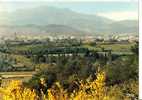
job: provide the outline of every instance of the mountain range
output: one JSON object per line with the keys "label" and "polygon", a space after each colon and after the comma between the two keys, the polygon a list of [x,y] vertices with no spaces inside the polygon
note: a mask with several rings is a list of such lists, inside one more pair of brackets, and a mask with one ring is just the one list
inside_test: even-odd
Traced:
{"label": "mountain range", "polygon": [[20,9],[13,12],[10,12],[5,14],[0,17],[0,32],[3,33],[11,33],[15,32],[23,34],[21,33],[35,34],[33,33],[44,34],[69,34],[75,35],[94,34],[102,33],[105,34],[112,33],[116,34],[127,33],[133,33],[137,34],[138,32],[138,21],[136,20],[132,20],[114,21],[112,20],[104,17],[95,15],[96,14],[91,14],[79,13],[71,10],[67,8],[60,8],[48,6],[40,6],[40,7],[25,9]]}

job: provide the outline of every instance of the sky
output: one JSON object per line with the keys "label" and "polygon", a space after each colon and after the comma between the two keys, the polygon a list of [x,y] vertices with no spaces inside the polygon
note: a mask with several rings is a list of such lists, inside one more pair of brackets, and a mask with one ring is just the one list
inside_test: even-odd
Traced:
{"label": "sky", "polygon": [[[102,1],[105,2],[103,1],[108,2],[132,2],[130,1],[134,2],[132,1],[136,2],[135,1],[137,2],[138,0],[39,0],[41,1],[50,1],[50,2],[54,1],[52,2],[57,1],[55,2],[60,1],[58,2],[62,1],[65,2],[69,2],[76,1],[74,2],[83,1],[84,2],[89,1],[98,2]],[[26,2],[35,1],[33,2],[38,1],[40,1],[38,0],[0,0],[1,1],[13,1],[11,2],[16,1],[21,1],[19,2],[24,1],[28,1]]]}
{"label": "sky", "polygon": [[36,8],[36,7],[44,5],[53,6],[60,8],[68,8],[74,11],[81,13],[91,14],[95,14],[99,16],[101,16],[114,20],[118,21],[121,20],[137,20],[138,18],[138,1],[136,0],[41,0],[39,3],[39,0],[5,0],[0,0],[0,14],[6,14],[8,12],[16,11],[17,9],[21,9]]}

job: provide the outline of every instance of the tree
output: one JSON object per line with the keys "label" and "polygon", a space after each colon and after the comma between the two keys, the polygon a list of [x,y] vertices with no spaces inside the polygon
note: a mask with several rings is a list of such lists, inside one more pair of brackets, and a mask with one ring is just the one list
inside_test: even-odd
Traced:
{"label": "tree", "polygon": [[138,55],[139,53],[139,43],[137,41],[134,46],[131,47],[131,51],[135,54]]}

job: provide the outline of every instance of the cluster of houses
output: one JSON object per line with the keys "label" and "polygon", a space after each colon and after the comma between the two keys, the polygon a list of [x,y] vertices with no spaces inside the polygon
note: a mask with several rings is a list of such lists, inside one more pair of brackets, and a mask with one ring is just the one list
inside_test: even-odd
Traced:
{"label": "cluster of houses", "polygon": [[106,37],[102,36],[87,36],[82,38],[82,41],[87,42],[95,42],[93,41],[100,42],[135,42],[139,40],[139,36],[135,35],[117,35],[111,36],[113,35],[109,36],[104,36]]}
{"label": "cluster of houses", "polygon": [[14,38],[10,37],[0,37],[1,38],[0,41],[1,44],[5,42],[6,41],[10,43],[11,44],[36,44],[46,43],[50,41],[52,42],[64,40],[72,40],[72,42],[78,40],[76,41],[89,42],[95,42],[93,41],[98,42],[134,42],[139,40],[139,36],[137,35],[132,35],[121,34],[117,35],[113,35],[101,36],[102,35],[98,36],[100,35],[96,36],[83,36],[79,37],[71,36],[60,36],[54,37],[56,36],[52,37],[54,36],[32,36],[28,35],[30,36],[26,35],[27,36],[21,35],[18,36],[16,35],[12,37]]}

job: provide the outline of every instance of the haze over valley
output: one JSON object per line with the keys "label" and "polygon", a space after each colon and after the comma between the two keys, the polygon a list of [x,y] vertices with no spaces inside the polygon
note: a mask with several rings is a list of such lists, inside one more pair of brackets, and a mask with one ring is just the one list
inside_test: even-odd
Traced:
{"label": "haze over valley", "polygon": [[138,34],[138,20],[123,20],[117,21],[92,13],[94,14],[89,14],[81,12],[74,11],[68,8],[64,8],[46,5],[40,5],[42,6],[38,6],[24,9],[17,9],[13,11],[9,12],[5,12],[5,14],[1,15],[0,18],[0,34],[9,35],[15,33],[15,32],[19,34],[37,34],[55,35],[53,34],[60,35],[87,35],[106,34],[122,34],[126,33],[129,34],[133,33],[134,34]]}

